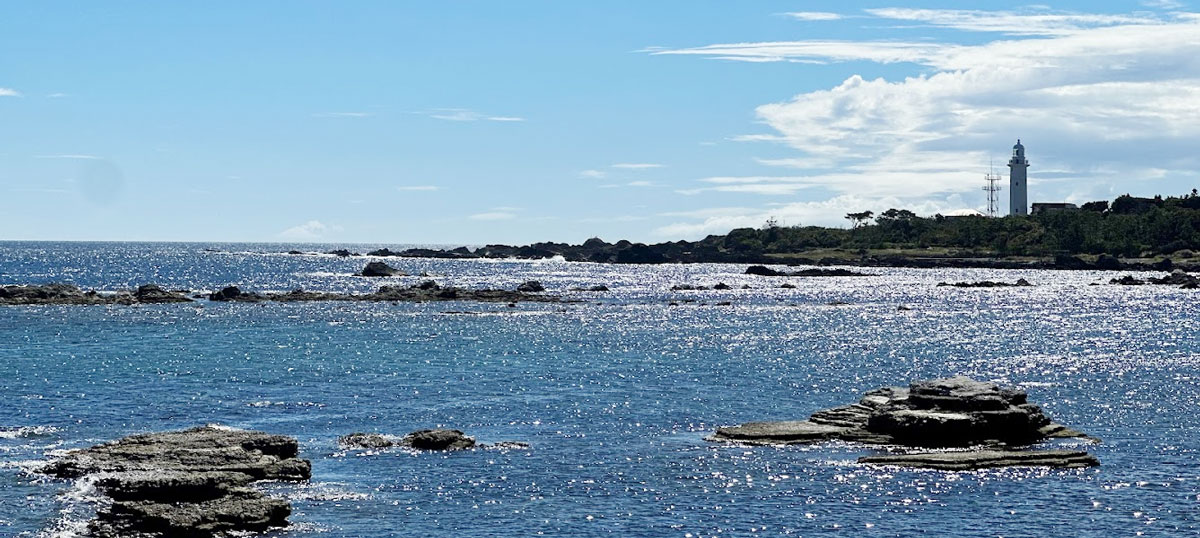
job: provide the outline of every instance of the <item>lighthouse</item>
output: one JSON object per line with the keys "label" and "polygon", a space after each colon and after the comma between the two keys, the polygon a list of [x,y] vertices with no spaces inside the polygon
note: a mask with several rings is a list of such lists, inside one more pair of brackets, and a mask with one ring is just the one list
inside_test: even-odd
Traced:
{"label": "lighthouse", "polygon": [[1028,215],[1027,188],[1027,170],[1029,164],[1025,156],[1025,149],[1018,138],[1016,145],[1013,146],[1013,154],[1008,164],[1010,171],[1010,184],[1009,188],[1010,198],[1010,210],[1009,215]]}

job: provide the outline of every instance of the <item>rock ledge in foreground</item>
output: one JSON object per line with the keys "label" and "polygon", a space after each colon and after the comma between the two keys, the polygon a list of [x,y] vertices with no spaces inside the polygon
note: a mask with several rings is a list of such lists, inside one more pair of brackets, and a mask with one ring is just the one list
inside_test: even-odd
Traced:
{"label": "rock ledge in foreground", "polygon": [[39,472],[62,478],[92,479],[98,489],[113,500],[110,506],[101,509],[89,525],[88,535],[97,538],[121,537],[162,538],[179,536],[214,537],[236,532],[261,532],[273,527],[286,527],[291,508],[285,500],[268,497],[249,486],[257,480],[307,480],[311,475],[311,462],[297,458],[298,444],[294,438],[260,432],[206,426],[180,431],[134,435],[112,442],[70,452],[44,466]]}
{"label": "rock ledge in foreground", "polygon": [[980,450],[978,451],[956,452],[919,453],[861,457],[857,463],[957,471],[1014,466],[1031,467],[1080,468],[1098,466],[1099,462],[1095,456],[1083,451],[1059,450],[1029,451],[996,450]]}

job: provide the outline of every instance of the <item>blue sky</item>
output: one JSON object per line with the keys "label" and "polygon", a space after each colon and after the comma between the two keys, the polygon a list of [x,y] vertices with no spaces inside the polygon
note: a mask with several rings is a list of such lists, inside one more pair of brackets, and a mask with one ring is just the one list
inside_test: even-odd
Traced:
{"label": "blue sky", "polygon": [[1017,137],[1029,148],[1031,201],[1089,201],[1123,194],[1183,193],[1200,184],[1200,17],[1187,2],[1160,0],[1016,6],[1005,3],[899,3],[658,1],[654,2],[7,2],[0,8],[0,239],[302,241],[401,243],[578,242],[590,237],[655,241],[696,238],[776,218],[786,224],[843,225],[845,212],[905,207],[925,214],[986,206],[982,180],[992,158],[1000,172]]}

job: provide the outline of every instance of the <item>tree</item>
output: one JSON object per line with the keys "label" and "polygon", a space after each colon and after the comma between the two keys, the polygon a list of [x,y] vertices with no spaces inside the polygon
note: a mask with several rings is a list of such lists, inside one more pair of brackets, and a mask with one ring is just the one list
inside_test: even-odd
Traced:
{"label": "tree", "polygon": [[871,211],[863,211],[865,212],[851,213],[846,214],[845,218],[851,221],[853,225],[853,228],[857,228],[863,224],[875,214]]}

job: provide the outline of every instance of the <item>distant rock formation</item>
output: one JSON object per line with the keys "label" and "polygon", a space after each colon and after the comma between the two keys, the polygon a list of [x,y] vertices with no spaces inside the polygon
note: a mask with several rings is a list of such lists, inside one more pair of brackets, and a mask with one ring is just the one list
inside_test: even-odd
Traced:
{"label": "distant rock formation", "polygon": [[1200,278],[1189,274],[1179,269],[1177,269],[1163,277],[1150,277],[1146,280],[1142,280],[1129,275],[1125,275],[1119,278],[1110,279],[1109,283],[1119,285],[1143,285],[1148,284],[1177,286],[1183,289],[1200,289]]}
{"label": "distant rock formation", "polygon": [[827,277],[850,276],[873,276],[869,274],[843,269],[833,269],[813,268],[790,272],[777,270],[761,265],[752,265],[745,270],[745,274],[750,275],[767,276],[778,277],[776,276],[793,277]]}
{"label": "distant rock formation", "polygon": [[193,302],[182,293],[167,291],[154,284],[143,285],[134,290],[114,293],[101,293],[91,290],[85,292],[73,284],[51,283],[52,284],[23,286],[19,285],[0,286],[0,305],[96,305],[119,304],[124,305]]}
{"label": "distant rock formation", "polygon": [[964,288],[981,288],[1004,287],[1028,287],[1033,285],[1025,279],[1021,278],[1014,283],[1010,283],[998,281],[991,281],[987,280],[975,282],[956,282],[954,283],[940,282],[936,285],[939,287],[944,287],[946,286]]}
{"label": "distant rock formation", "polygon": [[113,501],[101,509],[89,524],[88,535],[99,538],[131,537],[150,538],[225,536],[236,532],[261,532],[273,527],[285,527],[291,510],[286,500],[268,497],[249,486],[259,480],[308,480],[311,475],[311,462],[297,458],[298,444],[294,438],[252,431],[206,426],[180,431],[134,435],[112,442],[69,452],[45,465],[40,472],[61,478],[94,477],[96,487]]}
{"label": "distant rock formation", "polygon": [[[708,441],[754,444],[787,444],[842,440],[873,444],[892,444],[912,447],[1025,446],[1053,437],[1087,437],[1082,433],[1054,423],[1044,415],[1038,406],[1028,403],[1025,391],[1013,388],[1005,388],[959,376],[948,378],[912,382],[908,388],[886,387],[870,391],[857,403],[816,412],[806,421],[754,422],[736,426],[719,428]],[[979,456],[974,459],[963,456],[955,465],[978,461],[981,466],[1020,461],[1027,465],[1032,460],[1012,457],[998,458]],[[1078,458],[1062,460],[1066,463],[1078,463]]]}

